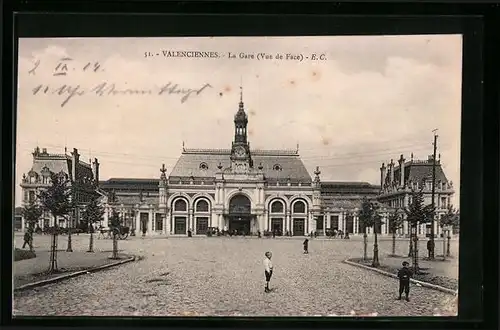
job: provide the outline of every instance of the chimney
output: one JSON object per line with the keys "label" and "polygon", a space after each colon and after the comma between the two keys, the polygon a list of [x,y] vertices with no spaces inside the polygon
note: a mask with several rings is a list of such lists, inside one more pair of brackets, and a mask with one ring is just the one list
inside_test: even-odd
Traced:
{"label": "chimney", "polygon": [[384,187],[384,185],[386,177],[386,168],[385,163],[382,163],[382,167],[380,168],[381,174],[381,189],[385,188]]}
{"label": "chimney", "polygon": [[405,176],[405,172],[404,165],[405,160],[403,156],[403,154],[402,153],[399,160],[400,170],[400,186],[404,187],[405,186],[405,182],[404,180]]}
{"label": "chimney", "polygon": [[77,166],[76,166],[79,162],[79,157],[78,150],[75,148],[74,147],[72,154],[72,181],[76,181],[76,172]]}
{"label": "chimney", "polygon": [[92,164],[92,170],[94,179],[96,182],[97,184],[99,181],[99,165],[100,165],[97,158],[95,158],[93,163]]}
{"label": "chimney", "polygon": [[45,148],[43,148],[42,151],[43,154],[47,154],[47,149]]}
{"label": "chimney", "polygon": [[393,185],[394,181],[394,164],[393,159],[391,159],[390,168],[390,184]]}

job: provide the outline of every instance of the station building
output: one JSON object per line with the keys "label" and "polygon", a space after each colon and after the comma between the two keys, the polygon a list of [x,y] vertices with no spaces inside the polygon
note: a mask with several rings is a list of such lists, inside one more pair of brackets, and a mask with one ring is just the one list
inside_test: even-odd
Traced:
{"label": "station building", "polygon": [[[147,235],[186,235],[189,228],[196,235],[204,235],[210,227],[222,230],[234,230],[252,233],[277,230],[300,237],[314,231],[323,236],[326,229],[335,228],[351,234],[360,234],[362,230],[357,213],[364,197],[382,202],[384,219],[390,211],[409,205],[411,190],[424,185],[426,203],[430,203],[430,187],[432,168],[432,158],[426,161],[412,160],[406,162],[401,155],[398,167],[392,161],[386,166],[382,165],[380,186],[362,182],[340,182],[322,181],[320,169],[316,167],[312,177],[301,160],[298,150],[257,150],[251,148],[247,133],[248,117],[244,109],[244,104],[241,98],[234,119],[234,139],[225,149],[197,149],[183,148],[176,164],[170,172],[162,165],[158,179],[113,178],[99,182],[99,164],[96,158],[91,165],[80,161],[77,149],[70,155],[49,155],[44,148],[41,154],[37,146],[33,155],[33,168],[23,178],[22,184],[24,201],[34,198],[35,191],[48,185],[47,177],[50,172],[64,172],[78,188],[81,206],[88,200],[92,181],[98,182],[97,192],[102,196],[101,201],[106,210],[103,223],[107,224],[112,209],[117,209],[125,224],[140,233],[145,227]],[[452,183],[448,182],[438,159],[436,197],[439,217],[444,214],[454,192]],[[380,234],[390,234],[388,223],[375,228]],[[423,235],[429,232],[429,226],[421,225],[418,234]],[[41,226],[50,224],[50,215],[44,214]],[[409,235],[407,224],[397,235]],[[58,219],[60,225],[67,226],[63,219]],[[78,223],[78,214],[74,219]],[[435,233],[440,233],[438,226]]]}

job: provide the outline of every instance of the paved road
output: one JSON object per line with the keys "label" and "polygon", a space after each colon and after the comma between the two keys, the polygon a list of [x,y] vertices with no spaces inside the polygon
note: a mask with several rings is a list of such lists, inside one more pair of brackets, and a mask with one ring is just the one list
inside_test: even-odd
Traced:
{"label": "paved road", "polygon": [[[361,256],[362,244],[357,240],[313,240],[310,244],[310,255],[303,255],[301,240],[224,238],[192,238],[149,239],[133,238],[118,243],[124,251],[145,256],[144,260],[104,271],[75,278],[56,284],[17,294],[14,299],[14,315],[98,315],[105,316],[201,315],[220,315],[281,316],[304,315],[349,315],[353,310],[358,314],[376,313],[387,316],[432,315],[451,299],[449,295],[413,285],[410,302],[396,301],[397,284],[396,280],[341,263],[346,257]],[[275,291],[266,295],[262,261],[267,250],[272,251],[275,270],[271,285]],[[74,236],[74,250],[84,250],[88,243],[88,235]],[[96,240],[96,249],[110,250],[111,240]],[[381,252],[390,251],[390,242],[381,242]],[[44,247],[46,238],[38,238],[39,250]],[[405,241],[398,246],[402,253],[407,249]]]}

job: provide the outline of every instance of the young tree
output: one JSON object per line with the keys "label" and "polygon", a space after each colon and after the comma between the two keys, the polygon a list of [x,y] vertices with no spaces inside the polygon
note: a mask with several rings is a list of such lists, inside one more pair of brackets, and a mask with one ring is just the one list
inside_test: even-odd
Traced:
{"label": "young tree", "polygon": [[89,249],[87,252],[94,252],[93,247],[93,243],[94,223],[102,221],[103,215],[104,215],[104,211],[103,207],[99,203],[99,195],[93,195],[89,203],[86,207],[82,215],[83,220],[87,223],[90,230],[90,234]]}
{"label": "young tree", "polygon": [[368,259],[367,254],[367,231],[366,233],[367,227],[367,223],[369,223],[372,216],[372,212],[370,203],[368,199],[364,198],[361,205],[361,208],[358,214],[358,218],[362,229],[363,231],[363,260],[367,260]]}
{"label": "young tree", "polygon": [[72,206],[71,197],[71,190],[68,186],[69,181],[67,175],[61,171],[59,174],[51,173],[51,186],[40,192],[39,197],[43,208],[51,213],[54,218],[54,229],[52,233],[51,262],[50,260],[49,272],[57,271],[57,237],[58,233],[57,222],[57,217],[66,217],[71,211]]}
{"label": "young tree", "polygon": [[372,264],[373,267],[379,267],[380,265],[378,251],[378,237],[377,228],[383,223],[382,218],[380,214],[380,205],[377,201],[372,202],[365,198],[363,200],[361,210],[359,216],[359,220],[361,221],[364,231],[364,255],[365,261],[367,258],[366,253],[367,237],[366,228],[372,227],[374,230],[374,244]]}
{"label": "young tree", "polygon": [[423,187],[418,191],[413,191],[411,194],[411,202],[405,210],[407,220],[411,228],[410,242],[413,238],[413,252],[412,254],[414,273],[418,273],[419,266],[418,265],[418,242],[417,227],[419,223],[425,223],[429,222],[432,218],[434,211],[431,205],[424,206],[424,200]]}
{"label": "young tree", "polygon": [[119,213],[115,210],[117,209],[113,209],[111,215],[109,219],[109,225],[111,232],[112,230],[113,238],[113,246],[112,259],[118,259],[118,237],[117,237],[119,233],[121,225],[121,219]]}
{"label": "young tree", "polygon": [[33,235],[35,226],[37,223],[43,212],[41,206],[34,200],[30,200],[29,203],[24,206],[22,210],[22,214],[27,226],[27,230],[30,236],[29,247],[30,251],[34,252],[33,245]]}
{"label": "young tree", "polygon": [[446,238],[444,234],[444,230],[447,226],[449,229],[456,228],[459,224],[459,214],[454,208],[451,204],[448,207],[447,213],[443,215],[439,222],[440,227],[443,229],[443,257],[451,256],[450,251],[450,239],[451,239],[449,231],[448,230],[447,243],[447,247],[445,252],[444,242],[446,241]]}
{"label": "young tree", "polygon": [[389,228],[392,234],[392,256],[396,256],[396,233],[399,229],[403,228],[404,223],[404,219],[402,215],[402,210],[398,209],[391,211],[388,216],[388,218]]}

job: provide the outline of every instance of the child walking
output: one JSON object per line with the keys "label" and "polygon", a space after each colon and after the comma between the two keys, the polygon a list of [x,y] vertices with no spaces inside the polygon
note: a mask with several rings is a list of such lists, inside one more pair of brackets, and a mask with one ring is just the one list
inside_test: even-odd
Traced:
{"label": "child walking", "polygon": [[403,268],[402,268],[398,271],[399,285],[399,295],[398,300],[401,300],[403,291],[405,292],[405,301],[409,301],[410,282],[410,278],[411,278],[413,274],[411,270],[408,267],[409,263],[405,260],[402,264]]}
{"label": "child walking", "polygon": [[266,283],[265,292],[267,293],[271,291],[269,288],[269,283],[272,276],[273,270],[273,266],[271,261],[272,255],[272,253],[268,251],[268,252],[265,253],[265,257],[264,262]]}
{"label": "child walking", "polygon": [[308,241],[307,237],[303,243],[304,249],[304,254],[308,254],[308,245],[309,239]]}

